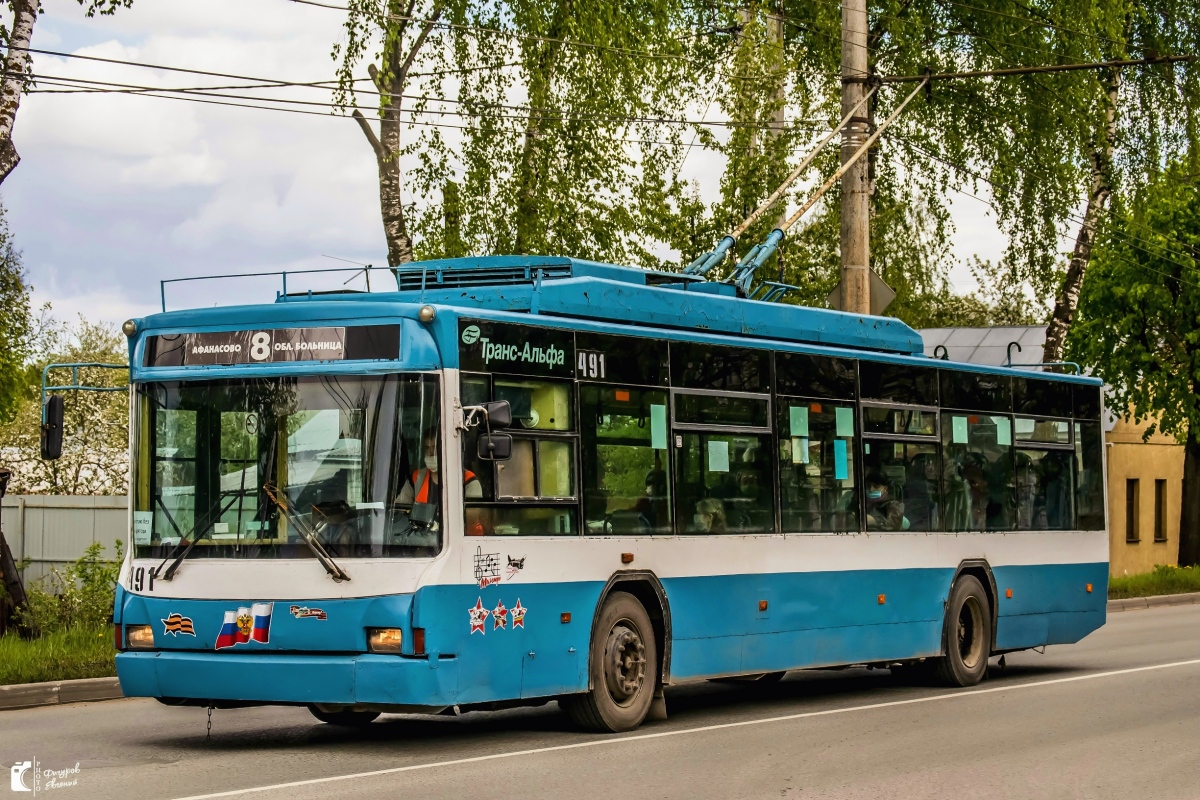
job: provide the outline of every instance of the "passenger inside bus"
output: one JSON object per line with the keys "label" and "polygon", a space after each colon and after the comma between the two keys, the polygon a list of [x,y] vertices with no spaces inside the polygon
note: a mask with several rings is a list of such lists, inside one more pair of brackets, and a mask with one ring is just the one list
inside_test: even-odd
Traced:
{"label": "passenger inside bus", "polygon": [[910,524],[904,515],[905,507],[904,503],[891,497],[888,481],[880,471],[869,473],[866,480],[867,490],[867,530],[885,530],[890,531],[909,530]]}
{"label": "passenger inside bus", "polygon": [[691,530],[698,533],[726,533],[728,529],[724,504],[719,498],[704,498],[696,503],[696,509]]}

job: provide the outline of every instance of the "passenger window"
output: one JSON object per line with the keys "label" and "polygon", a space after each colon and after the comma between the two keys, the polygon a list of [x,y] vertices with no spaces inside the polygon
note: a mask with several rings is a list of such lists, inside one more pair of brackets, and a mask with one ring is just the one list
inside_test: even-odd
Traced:
{"label": "passenger window", "polygon": [[857,362],[851,359],[836,358],[795,353],[776,353],[776,374],[777,390],[780,394],[807,397],[852,400],[856,397],[857,372]]}
{"label": "passenger window", "polygon": [[938,382],[938,371],[932,368],[907,365],[893,365],[867,361],[860,361],[861,398],[888,401],[901,404],[921,406],[935,406],[939,405]]}
{"label": "passenger window", "polygon": [[782,532],[833,532],[858,530],[859,503],[855,481],[855,421],[853,405],[818,401],[781,398],[778,417]]}
{"label": "passenger window", "polygon": [[771,533],[775,531],[773,485],[769,462],[770,438],[766,435],[728,434],[688,432],[677,435],[677,462],[679,470],[677,524],[680,533],[700,534],[737,533]]}
{"label": "passenger window", "polygon": [[494,400],[506,400],[510,403],[515,428],[557,431],[567,431],[572,429],[570,385],[565,383],[511,378],[503,378],[496,376],[494,384]]}
{"label": "passenger window", "polygon": [[684,393],[680,392],[675,394],[675,420],[680,423],[714,425],[721,425],[765,428],[769,426],[768,417],[769,401],[765,398]]}
{"label": "passenger window", "polygon": [[1019,530],[1058,530],[1069,529],[1073,524],[1072,462],[1075,456],[1072,449],[1019,449],[1016,454],[1017,525]]}
{"label": "passenger window", "polygon": [[1015,514],[1015,482],[1013,456],[1012,420],[1008,415],[990,415],[955,412],[944,412],[941,420],[944,466],[942,473],[945,529],[951,531],[1000,531],[1013,529]]}
{"label": "passenger window", "polygon": [[937,412],[925,409],[863,406],[864,433],[912,435],[932,435],[936,433]]}
{"label": "passenger window", "polygon": [[668,395],[665,391],[594,385],[581,385],[581,426],[585,531],[598,535],[668,534],[672,532],[672,512],[670,491],[667,410]]}
{"label": "passenger window", "polygon": [[1012,407],[1012,379],[1006,376],[966,372],[951,370],[940,370],[940,404],[943,408],[968,409],[1008,413]]}
{"label": "passenger window", "polygon": [[1015,421],[1015,437],[1017,441],[1056,444],[1067,444],[1071,443],[1070,432],[1070,423],[1065,420],[1057,420],[1035,419],[1019,417]]}
{"label": "passenger window", "polygon": [[1099,423],[1075,423],[1075,492],[1077,509],[1077,528],[1081,530],[1103,530],[1105,525],[1103,458],[1103,437]]}
{"label": "passenger window", "polygon": [[864,482],[867,531],[932,531],[940,529],[941,511],[940,480],[940,458],[936,442],[923,443],[891,441],[872,439],[863,442]]}
{"label": "passenger window", "polygon": [[699,344],[673,342],[670,346],[671,362],[671,381],[673,386],[700,389],[740,392],[765,392],[770,385],[770,352],[765,350],[746,349]]}

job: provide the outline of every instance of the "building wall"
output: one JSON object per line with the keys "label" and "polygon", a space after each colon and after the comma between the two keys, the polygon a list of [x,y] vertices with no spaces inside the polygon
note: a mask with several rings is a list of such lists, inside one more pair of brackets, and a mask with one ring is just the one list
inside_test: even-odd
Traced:
{"label": "building wall", "polygon": [[[1130,575],[1152,571],[1156,565],[1176,563],[1178,552],[1179,515],[1181,501],[1184,457],[1183,448],[1171,437],[1157,433],[1143,443],[1142,438],[1149,423],[1135,424],[1129,418],[1118,421],[1106,436],[1108,465],[1110,556],[1110,574],[1115,575]],[[1128,541],[1127,510],[1127,482],[1130,478],[1138,480],[1136,512],[1138,541]],[[1155,541],[1155,480],[1165,480],[1165,505],[1162,510],[1165,540]]]}

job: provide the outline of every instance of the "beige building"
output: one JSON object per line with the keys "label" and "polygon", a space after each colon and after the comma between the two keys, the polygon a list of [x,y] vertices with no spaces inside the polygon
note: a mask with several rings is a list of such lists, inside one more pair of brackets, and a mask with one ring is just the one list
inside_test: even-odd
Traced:
{"label": "beige building", "polygon": [[[1157,433],[1144,442],[1142,437],[1150,421],[1135,425],[1131,419],[1117,420],[1110,414],[1105,421],[1108,482],[1108,526],[1110,538],[1110,573],[1114,575],[1138,574],[1151,571],[1156,565],[1176,563],[1178,554],[1179,515],[1182,493],[1184,450],[1172,437]],[[943,328],[922,330],[925,353],[932,357],[945,356],[952,360],[994,365],[1032,366],[1041,363],[1046,328],[1039,326],[1011,326],[990,328]]]}
{"label": "beige building", "polygon": [[1176,563],[1178,552],[1179,518],[1182,490],[1184,450],[1173,438],[1157,432],[1144,443],[1142,437],[1150,422],[1135,425],[1130,418],[1116,422],[1106,436],[1110,549],[1110,573],[1114,575],[1138,574],[1151,571],[1156,565]]}

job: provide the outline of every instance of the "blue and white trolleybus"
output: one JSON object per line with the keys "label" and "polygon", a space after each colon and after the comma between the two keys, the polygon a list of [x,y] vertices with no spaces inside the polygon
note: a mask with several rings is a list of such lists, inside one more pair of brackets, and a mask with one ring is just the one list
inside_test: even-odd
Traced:
{"label": "blue and white trolleybus", "polygon": [[746,299],[733,286],[685,276],[554,257],[485,257],[413,263],[397,271],[397,292],[280,295],[274,303],[168,312],[130,321],[132,414],[131,544],[116,597],[117,667],[124,694],[196,706],[299,705],[329,724],[363,724],[386,712],[450,712],[556,700],[580,726],[600,731],[624,731],[663,711],[663,686],[723,677],[777,678],[787,670],[857,664],[921,670],[959,687],[980,682],[993,655],[1080,639],[1104,623],[1108,557],[1100,383],[1090,378],[956,363],[924,357],[919,334],[895,320]]}

